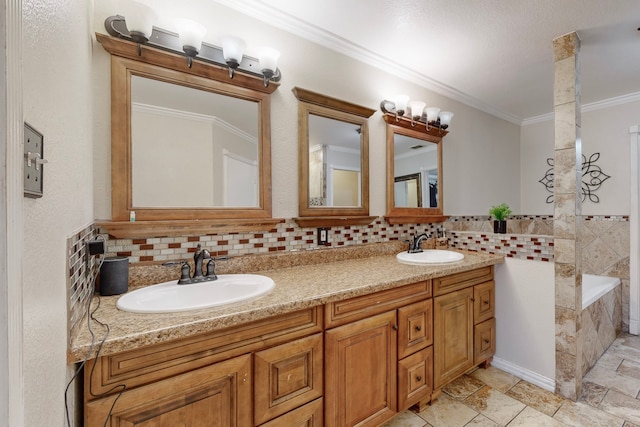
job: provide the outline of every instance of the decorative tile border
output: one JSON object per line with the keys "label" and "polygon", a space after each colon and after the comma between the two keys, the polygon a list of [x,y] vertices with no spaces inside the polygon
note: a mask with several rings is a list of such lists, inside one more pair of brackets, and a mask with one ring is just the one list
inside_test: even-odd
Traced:
{"label": "decorative tile border", "polygon": [[529,260],[553,262],[553,236],[516,235],[510,234],[500,234],[476,232],[468,232],[452,231],[450,233],[451,237],[450,246],[458,249],[497,254],[502,254],[508,257]]}
{"label": "decorative tile border", "polygon": [[94,293],[95,289],[95,281],[99,272],[99,263],[94,256],[87,264],[88,253],[85,242],[90,241],[98,235],[96,226],[91,224],[67,238],[67,299],[68,342],[71,342],[71,338],[76,334],[82,320],[87,312],[87,308]]}

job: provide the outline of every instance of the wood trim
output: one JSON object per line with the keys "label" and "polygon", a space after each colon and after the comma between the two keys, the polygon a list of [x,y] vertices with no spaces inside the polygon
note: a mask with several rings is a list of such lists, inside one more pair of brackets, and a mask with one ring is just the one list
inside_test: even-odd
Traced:
{"label": "wood trim", "polygon": [[[192,63],[192,68],[188,67],[186,56],[147,45],[140,45],[131,41],[102,34],[96,33],[97,41],[102,45],[104,49],[112,55],[159,66],[173,70],[198,76],[228,84],[268,94],[272,93],[279,87],[279,83],[271,81],[265,88],[263,78],[238,71],[230,79],[228,68],[208,62],[200,58]],[[138,55],[139,45],[141,50]]]}
{"label": "wood trim", "polygon": [[329,328],[341,325],[375,315],[386,311],[395,309],[431,297],[432,292],[430,279],[428,280],[396,288],[356,297],[345,300],[330,303],[325,305],[325,328]]}
{"label": "wood trim", "polygon": [[389,113],[385,113],[383,116],[384,121],[388,124],[400,127],[409,130],[423,133],[429,135],[433,137],[443,139],[448,133],[448,131],[440,129],[436,127],[430,126],[427,130],[427,124],[423,122],[414,122],[414,126],[410,118],[402,116],[397,118],[394,114]]}
{"label": "wood trim", "polygon": [[92,393],[85,392],[85,400],[92,400],[98,395],[112,392],[115,385],[124,384],[130,388],[150,383],[246,353],[281,344],[304,336],[322,331],[322,310],[319,306],[309,309],[277,316],[227,329],[176,340],[89,360],[85,368],[85,383]]}
{"label": "wood trim", "polygon": [[[392,216],[384,216],[386,222],[391,225],[400,224],[415,224],[436,223],[440,223],[446,221],[450,216],[438,215],[394,215]],[[406,209],[412,209],[411,207]]]}
{"label": "wood trim", "polygon": [[275,229],[277,224],[284,223],[284,219],[276,218],[267,218],[263,219],[239,219],[231,220],[223,219],[217,220],[213,219],[207,220],[182,220],[160,221],[138,221],[134,222],[124,221],[96,221],[96,225],[107,231],[112,236],[118,238],[132,238],[178,236],[221,233],[226,232],[236,232],[269,231]]}
{"label": "wood trim", "polygon": [[305,89],[299,87],[295,87],[291,90],[299,101],[305,102],[348,114],[356,115],[361,117],[368,118],[374,114],[377,110],[334,98]]}
{"label": "wood trim", "polygon": [[357,216],[325,217],[319,216],[321,217],[301,217],[293,218],[300,227],[321,227],[325,226],[329,227],[334,226],[357,225],[367,225],[372,223],[377,217],[373,216]]}

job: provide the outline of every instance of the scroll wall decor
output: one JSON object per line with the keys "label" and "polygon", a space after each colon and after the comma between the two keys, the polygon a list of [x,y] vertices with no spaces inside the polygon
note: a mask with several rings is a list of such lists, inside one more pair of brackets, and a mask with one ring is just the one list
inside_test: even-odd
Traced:
{"label": "scroll wall decor", "polygon": [[[610,176],[604,173],[600,167],[596,163],[600,157],[600,153],[595,153],[590,156],[588,162],[586,157],[582,154],[582,184],[581,188],[582,194],[582,201],[589,200],[594,203],[599,203],[599,198],[595,193]],[[537,181],[544,185],[547,191],[553,193],[554,181],[554,158],[547,158],[547,163],[550,167],[546,172],[543,178]],[[546,203],[553,203],[555,197],[552,194],[546,198]]]}

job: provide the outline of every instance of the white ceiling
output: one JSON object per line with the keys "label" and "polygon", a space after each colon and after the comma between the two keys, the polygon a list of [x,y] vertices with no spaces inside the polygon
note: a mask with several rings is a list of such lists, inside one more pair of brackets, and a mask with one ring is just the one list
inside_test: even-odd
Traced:
{"label": "white ceiling", "polygon": [[440,93],[518,124],[552,112],[553,59],[552,39],[576,30],[581,40],[582,104],[586,105],[616,98],[621,100],[640,99],[640,0],[634,0],[285,0],[215,0],[218,2],[296,34],[374,65]]}

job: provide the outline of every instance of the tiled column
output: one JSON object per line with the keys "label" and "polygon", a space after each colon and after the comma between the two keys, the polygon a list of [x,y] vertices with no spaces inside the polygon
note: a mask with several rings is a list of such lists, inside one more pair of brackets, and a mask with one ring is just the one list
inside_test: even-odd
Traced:
{"label": "tiled column", "polygon": [[553,41],[554,55],[554,105],[555,127],[554,176],[554,230],[556,341],[556,393],[575,401],[579,397],[582,383],[582,346],[581,319],[582,303],[580,253],[578,238],[581,216],[581,198],[579,193],[581,188],[580,91],[579,82],[580,78],[579,57],[580,40],[575,32],[558,38]]}

